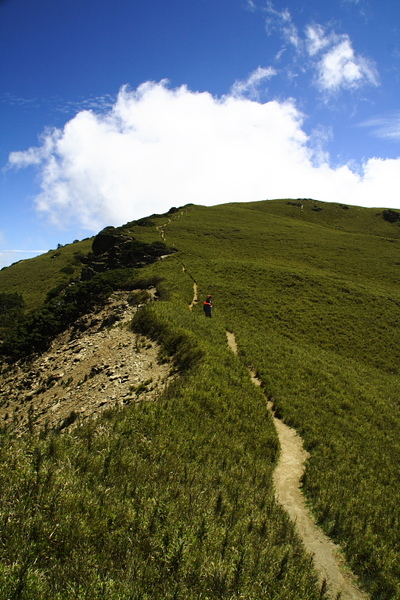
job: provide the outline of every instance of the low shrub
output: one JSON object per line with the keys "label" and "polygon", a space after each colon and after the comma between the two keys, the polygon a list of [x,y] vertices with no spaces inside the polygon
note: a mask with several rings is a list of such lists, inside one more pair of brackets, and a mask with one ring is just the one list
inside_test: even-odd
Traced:
{"label": "low shrub", "polygon": [[105,303],[114,290],[131,290],[149,287],[159,282],[160,278],[137,278],[134,269],[117,269],[98,274],[88,281],[78,281],[63,285],[49,292],[47,301],[38,309],[28,316],[21,316],[0,347],[0,354],[12,362],[20,358],[26,357],[32,353],[41,353],[47,349],[56,335],[62,332],[78,318]]}
{"label": "low shrub", "polygon": [[158,341],[169,355],[172,356],[177,367],[181,371],[185,371],[194,367],[203,357],[204,353],[200,347],[198,341],[194,335],[175,326],[169,325],[159,317],[155,308],[151,306],[146,306],[136,313],[132,322],[132,327],[133,331],[145,335],[154,340]]}

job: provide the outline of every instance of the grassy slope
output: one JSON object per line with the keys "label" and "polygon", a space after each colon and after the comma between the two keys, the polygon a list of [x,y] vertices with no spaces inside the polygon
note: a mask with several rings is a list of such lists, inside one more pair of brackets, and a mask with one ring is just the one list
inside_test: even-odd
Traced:
{"label": "grassy slope", "polygon": [[17,293],[22,294],[25,304],[25,310],[29,312],[39,307],[44,301],[48,292],[59,285],[67,283],[73,277],[79,275],[83,265],[79,259],[79,255],[87,255],[91,249],[92,239],[87,239],[76,243],[63,246],[56,250],[52,250],[42,255],[28,260],[24,260],[2,269],[0,273],[0,291],[7,293]]}
{"label": "grassy slope", "polygon": [[[0,590],[16,598],[229,598],[310,599],[319,597],[308,562],[285,516],[274,503],[270,476],[277,456],[277,441],[262,393],[253,388],[243,364],[226,349],[225,328],[236,332],[242,361],[256,369],[264,383],[264,389],[286,421],[300,431],[311,454],[304,488],[324,529],[341,541],[355,570],[362,575],[375,599],[399,598],[399,471],[398,348],[399,267],[397,263],[400,229],[377,216],[378,210],[305,202],[302,210],[281,200],[207,208],[189,206],[177,215],[155,219],[156,225],[164,225],[168,244],[177,246],[179,252],[145,269],[146,276],[163,275],[163,300],[144,313],[136,326],[160,339],[188,368],[200,351],[204,358],[187,372],[157,405],[145,406],[108,416],[101,428],[83,428],[71,436],[20,441],[1,440],[2,537],[5,541]],[[193,278],[197,281],[202,296],[212,292],[216,306],[214,319],[206,322],[199,306],[190,314]],[[130,225],[123,228],[144,241],[159,240],[156,228]]]}
{"label": "grassy slope", "polygon": [[[375,598],[399,598],[400,560],[397,550],[400,546],[398,506],[400,501],[399,386],[399,308],[400,304],[398,251],[400,240],[400,228],[384,221],[377,210],[307,202],[301,210],[282,201],[204,208],[189,208],[185,214],[169,223],[165,229],[168,241],[181,249],[180,256],[169,260],[182,260],[191,276],[197,280],[202,294],[213,293],[216,304],[215,318],[236,333],[244,360],[259,372],[266,391],[288,423],[299,429],[311,454],[305,482],[305,490],[320,522],[329,534],[341,542],[354,569],[363,577]],[[175,284],[176,295],[190,297],[190,284],[182,274],[180,284]],[[312,211],[315,205],[323,206],[323,212]]]}

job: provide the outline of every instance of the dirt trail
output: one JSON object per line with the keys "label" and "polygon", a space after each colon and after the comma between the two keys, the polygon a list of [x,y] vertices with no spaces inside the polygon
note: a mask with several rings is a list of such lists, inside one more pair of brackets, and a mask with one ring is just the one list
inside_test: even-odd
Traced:
{"label": "dirt trail", "polygon": [[187,271],[186,267],[183,263],[182,266],[182,271],[186,273],[192,280],[193,282],[193,298],[190,304],[189,305],[189,309],[192,311],[194,307],[198,302],[199,301],[198,290],[198,285],[196,281],[194,279]]}
{"label": "dirt trail", "polygon": [[[357,587],[355,578],[346,566],[338,546],[329,539],[316,524],[314,519],[307,507],[301,489],[301,478],[305,468],[304,464],[309,455],[304,449],[302,440],[295,431],[273,415],[273,420],[278,434],[281,450],[279,461],[274,473],[275,497],[287,512],[291,520],[295,522],[297,530],[307,551],[313,556],[314,565],[322,588],[326,588],[327,593],[334,599],[347,600],[368,600],[369,596],[363,592]],[[232,351],[237,355],[237,343],[233,333],[227,332],[228,344]],[[261,381],[256,377],[255,373],[250,371],[253,382],[257,385],[261,385]],[[273,407],[269,402],[270,411]]]}
{"label": "dirt trail", "polygon": [[198,287],[196,282],[194,282],[193,287],[193,297],[192,301],[189,305],[189,309],[192,310],[193,310],[194,306],[198,303]]}
{"label": "dirt trail", "polygon": [[[197,283],[191,275],[187,271],[186,266],[182,263],[182,271],[188,274],[188,276],[192,279],[193,283],[193,298],[188,308],[192,311],[195,306],[199,301],[198,292],[198,287]],[[168,222],[163,225],[156,227],[163,241],[163,242],[167,242],[164,228],[173,220],[169,219],[168,218]],[[174,218],[179,218],[180,214],[183,214],[183,211]]]}
{"label": "dirt trail", "polygon": [[[339,547],[329,538],[322,531],[316,524],[314,519],[307,507],[303,496],[300,490],[301,484],[301,479],[305,469],[304,464],[309,455],[304,449],[302,440],[297,434],[295,430],[289,427],[273,415],[273,419],[280,443],[281,451],[279,461],[274,473],[275,499],[280,503],[294,523],[306,549],[313,557],[314,566],[317,573],[322,590],[326,591],[334,600],[369,600],[369,596],[360,590],[357,586],[356,579],[346,566]],[[193,280],[193,299],[188,308],[192,311],[198,300],[198,289],[196,281],[187,271],[186,267],[182,263],[182,270]],[[237,355],[238,349],[235,336],[232,332],[226,331],[229,348]],[[255,373],[250,370],[250,374],[254,384],[260,386],[261,382],[257,377]],[[161,226],[159,230],[162,238],[165,242],[165,233]],[[272,404],[268,402],[268,406],[272,413]]]}
{"label": "dirt trail", "polygon": [[166,243],[166,237],[164,228],[171,222],[171,219],[168,219],[167,223],[166,223],[163,225],[157,226],[156,228],[160,234],[161,238],[164,243]]}

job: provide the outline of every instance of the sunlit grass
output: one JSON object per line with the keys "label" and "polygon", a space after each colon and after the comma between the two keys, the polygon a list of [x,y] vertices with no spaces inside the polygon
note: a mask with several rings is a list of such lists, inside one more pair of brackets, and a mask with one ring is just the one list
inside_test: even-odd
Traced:
{"label": "sunlit grass", "polygon": [[[300,433],[310,454],[303,489],[320,525],[343,547],[348,561],[376,600],[399,598],[400,405],[399,386],[400,227],[383,220],[381,210],[320,203],[310,200],[284,200],[206,208],[190,206],[172,214],[152,217],[153,225],[131,223],[119,230],[151,243],[159,239],[162,225],[168,244],[179,251],[144,269],[143,279],[156,280],[160,301],[138,313],[133,328],[161,342],[164,352],[173,355],[179,376],[160,400],[108,414],[103,421],[75,429],[73,435],[42,434],[41,439],[1,437],[0,486],[2,503],[0,589],[4,597],[25,598],[220,598],[311,599],[320,597],[311,566],[288,519],[274,501],[271,476],[280,450],[266,405],[266,396],[273,402],[277,414]],[[213,319],[204,319],[200,301],[210,292],[215,304]],[[235,332],[240,356],[234,356],[226,346],[226,328]],[[252,366],[264,384],[262,390],[253,387],[246,366]],[[13,274],[24,297],[32,298],[29,284]],[[190,312],[194,280],[198,284],[200,303]],[[8,292],[15,266],[0,273]],[[49,272],[49,287],[55,287],[56,272]]]}
{"label": "sunlit grass", "polygon": [[80,257],[86,255],[90,252],[92,240],[88,239],[72,244],[66,245],[31,259],[21,261],[9,267],[3,268],[0,273],[0,280],[1,292],[11,293],[16,292],[23,295],[25,307],[28,312],[37,308],[44,302],[49,291],[79,275],[83,267]]}

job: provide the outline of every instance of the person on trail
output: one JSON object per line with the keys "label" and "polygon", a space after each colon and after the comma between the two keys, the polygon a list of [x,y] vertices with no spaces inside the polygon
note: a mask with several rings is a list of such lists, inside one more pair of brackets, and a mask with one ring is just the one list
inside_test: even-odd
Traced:
{"label": "person on trail", "polygon": [[203,309],[206,317],[212,318],[212,310],[213,306],[212,301],[212,296],[210,295],[208,295],[206,299],[203,303]]}

